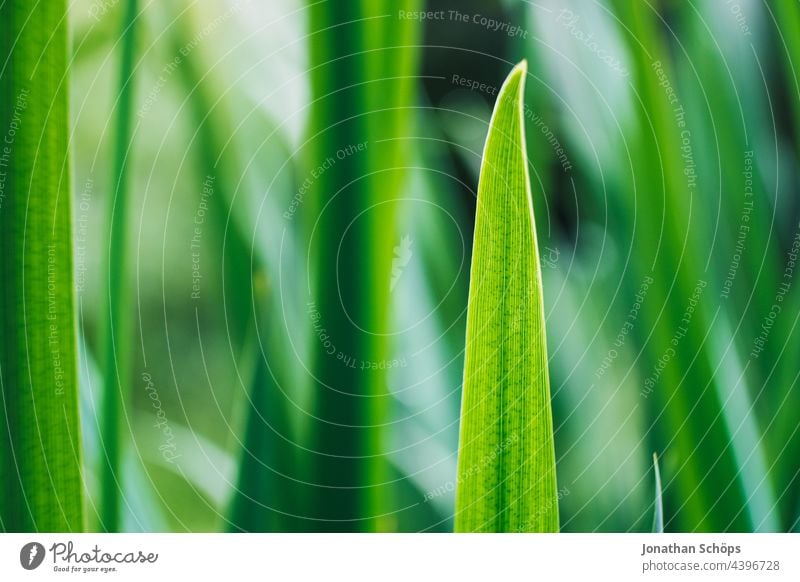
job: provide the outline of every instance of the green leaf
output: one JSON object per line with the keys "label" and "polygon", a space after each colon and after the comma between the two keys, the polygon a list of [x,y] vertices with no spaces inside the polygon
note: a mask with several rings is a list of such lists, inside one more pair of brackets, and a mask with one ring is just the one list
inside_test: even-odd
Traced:
{"label": "green leaf", "polygon": [[76,328],[72,274],[71,203],[70,179],[66,1],[54,0],[45,3],[16,0],[1,3],[0,68],[0,133],[0,278],[2,289],[0,312],[0,386],[2,425],[0,444],[0,531],[81,531],[84,527],[77,375]]}
{"label": "green leaf", "polygon": [[790,0],[778,0],[775,4],[775,23],[778,29],[779,43],[779,50],[785,70],[785,75],[789,93],[794,97],[790,101],[793,120],[796,130],[800,130],[800,76],[799,72],[800,64],[800,7],[797,2]]}
{"label": "green leaf", "polygon": [[654,517],[652,529],[653,533],[664,533],[663,503],[662,498],[662,487],[657,454],[653,452],[653,460],[655,487],[654,508]]}
{"label": "green leaf", "polygon": [[119,93],[115,106],[116,126],[113,184],[114,199],[109,204],[110,218],[109,248],[107,270],[107,315],[104,319],[105,350],[104,357],[105,391],[102,412],[102,433],[106,464],[105,470],[101,474],[101,520],[104,531],[113,532],[120,530],[121,491],[121,469],[123,414],[129,396],[132,365],[132,336],[133,322],[131,310],[132,298],[129,277],[128,224],[129,173],[130,164],[133,82],[138,4],[137,0],[126,0],[122,25],[122,51],[120,56]]}
{"label": "green leaf", "polygon": [[455,529],[462,532],[556,532],[559,526],[553,434],[541,277],[525,148],[523,104],[526,61],[515,67],[502,87],[489,127],[479,182],[467,322],[466,353],[459,452]]}
{"label": "green leaf", "polygon": [[312,109],[307,152],[309,184],[306,201],[299,209],[309,236],[310,278],[307,305],[308,329],[314,329],[310,370],[314,399],[302,463],[308,474],[304,481],[315,485],[302,492],[310,527],[328,530],[384,531],[394,529],[394,493],[385,452],[390,400],[387,385],[388,371],[381,368],[391,356],[390,309],[393,247],[398,244],[397,215],[402,189],[406,181],[409,149],[403,140],[410,128],[420,26],[409,19],[395,20],[390,14],[413,9],[419,0],[375,0],[368,2],[316,2],[309,4]]}
{"label": "green leaf", "polygon": [[[694,174],[700,163],[702,117],[697,117],[678,74],[682,61],[671,53],[659,30],[663,18],[656,8],[647,4],[618,1],[613,6],[632,59],[631,73],[638,97],[635,112],[636,129],[626,133],[631,142],[631,172],[622,187],[629,193],[624,205],[628,214],[619,232],[631,232],[631,239],[620,239],[620,245],[634,250],[624,276],[630,290],[645,276],[669,274],[670,284],[652,284],[632,335],[642,348],[640,360],[647,376],[641,393],[651,427],[645,439],[650,448],[681,456],[665,493],[666,502],[672,509],[671,527],[679,531],[750,531],[770,525],[764,520],[773,504],[768,501],[769,487],[758,486],[769,477],[744,471],[738,460],[751,458],[750,466],[755,467],[762,463],[748,453],[762,448],[755,441],[747,443],[751,423],[739,438],[731,439],[732,432],[749,409],[743,384],[732,390],[717,368],[731,365],[733,358],[720,362],[730,338],[714,297],[718,280],[701,254],[691,250],[708,248],[717,219],[709,212],[707,201],[716,187],[709,172]],[[730,189],[719,193],[719,204],[730,205]],[[673,90],[677,102],[670,103],[667,88]],[[702,131],[721,133],[713,125]],[[666,366],[663,362],[664,354],[673,355]],[[760,516],[754,512],[767,508]]]}
{"label": "green leaf", "polygon": [[[766,350],[763,359],[771,365],[766,373],[775,388],[774,398],[763,399],[769,408],[765,415],[764,432],[766,445],[775,461],[772,467],[775,491],[780,491],[778,502],[782,508],[786,530],[795,531],[800,519],[800,486],[795,460],[800,456],[800,433],[797,429],[797,410],[800,405],[800,392],[797,388],[797,375],[796,354],[800,348],[800,334],[796,332],[797,317],[781,317],[776,324],[770,340],[773,346],[783,346],[780,350]],[[790,102],[795,136],[800,135],[800,5],[790,0],[780,0],[775,3],[775,21],[779,38],[779,50],[784,68],[783,76]],[[800,312],[800,287],[795,283],[790,290],[783,311],[794,315]],[[790,180],[778,198],[793,205],[795,194]],[[775,361],[771,361],[774,353],[778,355]],[[793,221],[791,228],[793,232],[796,225]],[[771,299],[772,294],[762,294]],[[777,376],[772,377],[772,370],[776,372]],[[786,261],[787,256],[780,259]]]}

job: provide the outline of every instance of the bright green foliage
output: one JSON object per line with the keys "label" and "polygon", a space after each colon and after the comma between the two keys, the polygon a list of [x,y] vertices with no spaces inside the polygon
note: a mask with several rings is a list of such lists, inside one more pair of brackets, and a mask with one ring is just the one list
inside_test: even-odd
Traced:
{"label": "bright green foliage", "polygon": [[135,31],[138,7],[138,0],[126,0],[122,29],[122,46],[119,74],[119,97],[116,106],[116,137],[115,141],[113,199],[110,205],[110,226],[107,287],[108,312],[105,319],[105,387],[102,424],[106,466],[101,475],[102,489],[102,526],[105,531],[114,532],[120,530],[120,462],[123,446],[120,440],[123,422],[122,415],[126,406],[131,369],[132,323],[128,265],[130,256],[127,250],[128,217],[128,175],[131,133],[131,102],[133,94],[133,75],[135,52]]}
{"label": "bright green foliage", "polygon": [[559,528],[553,436],[541,277],[526,156],[523,123],[524,84],[527,67],[524,61],[513,70],[500,92],[489,128],[480,175],[469,297],[456,508],[456,530],[463,532],[555,532]]}
{"label": "bright green foliage", "polygon": [[[305,495],[309,528],[328,530],[394,530],[395,524],[384,517],[392,493],[384,484],[390,480],[385,453],[384,429],[388,416],[387,371],[377,366],[389,359],[390,291],[393,246],[398,244],[395,228],[399,194],[406,177],[407,148],[401,138],[407,133],[414,94],[412,83],[416,59],[415,38],[419,25],[409,20],[395,20],[386,15],[413,9],[417,0],[343,2],[315,2],[309,7],[311,30],[310,35],[311,81],[313,100],[309,138],[309,177],[318,172],[308,193],[309,209],[302,209],[310,237],[309,325],[318,331],[313,334],[312,379],[314,386],[313,420],[308,432],[307,481],[317,485]],[[330,343],[325,345],[322,333],[330,333]]]}
{"label": "bright green foliage", "polygon": [[[724,379],[725,372],[735,369],[735,352],[715,347],[714,337],[729,337],[723,318],[715,314],[714,291],[715,281],[696,249],[708,248],[713,221],[700,202],[708,175],[695,176],[694,155],[700,156],[699,133],[689,130],[692,117],[681,118],[684,91],[677,93],[678,103],[671,103],[664,87],[679,88],[676,68],[658,32],[658,14],[642,3],[619,2],[614,5],[633,59],[633,77],[638,85],[637,132],[629,134],[633,171],[624,187],[631,192],[618,213],[629,225],[620,229],[633,234],[624,244],[635,250],[627,276],[631,288],[646,275],[670,273],[672,285],[653,285],[634,332],[645,349],[642,356],[647,376],[641,393],[653,426],[647,435],[652,449],[663,450],[666,457],[681,450],[681,462],[672,475],[665,502],[674,509],[675,521],[667,522],[667,529],[710,531],[747,531],[751,529],[774,529],[769,513],[774,504],[768,491],[758,479],[751,484],[752,470],[742,471],[739,459],[761,459],[759,439],[733,439],[729,436],[743,424],[732,416],[736,410],[750,410],[748,389],[738,378]],[[673,355],[670,365],[659,368],[659,358]],[[724,354],[728,360],[718,367]]]}
{"label": "bright green foliage", "polygon": [[[233,145],[237,136],[230,122],[226,99],[218,95],[219,86],[197,63],[197,58],[184,61],[178,72],[188,97],[186,104],[196,130],[197,156],[201,166],[216,177],[215,195],[210,199],[209,225],[214,227],[220,239],[216,244],[222,249],[222,265],[216,282],[224,291],[226,316],[231,344],[253,352],[254,371],[241,380],[251,383],[246,401],[241,458],[235,491],[225,523],[230,531],[292,531],[301,527],[294,518],[295,451],[291,443],[291,411],[281,385],[289,386],[295,379],[286,372],[293,362],[292,357],[279,351],[289,343],[283,334],[283,326],[276,324],[282,316],[276,283],[270,277],[278,268],[268,263],[268,251],[250,245],[252,224],[243,220],[241,209],[247,208],[243,195],[237,207],[234,203],[234,186],[248,171]],[[267,120],[254,116],[248,123],[272,145],[281,141],[274,127]],[[179,19],[172,27],[175,54],[191,40],[190,30]],[[241,388],[231,379],[231,389]]]}
{"label": "bright green foliage", "polygon": [[[764,430],[766,443],[774,461],[771,471],[782,512],[785,517],[784,530],[796,531],[800,521],[800,477],[795,460],[800,456],[800,432],[797,428],[797,411],[800,406],[800,391],[798,385],[797,353],[800,348],[800,335],[797,331],[798,317],[800,310],[800,290],[796,282],[790,291],[784,313],[792,315],[781,318],[772,344],[784,346],[781,350],[770,350],[779,354],[766,374],[775,373],[771,378],[775,391],[765,415]],[[787,85],[795,135],[800,135],[800,4],[791,0],[779,0],[773,5],[778,28],[785,82]],[[782,201],[789,207],[793,207],[796,193],[790,184],[782,195]],[[763,309],[761,314],[770,312]]]}
{"label": "bright green foliage", "polygon": [[662,487],[657,454],[653,453],[654,480],[655,493],[654,498],[654,515],[652,532],[656,533],[664,533],[664,519],[662,493]]}
{"label": "bright green foliage", "polygon": [[0,307],[0,393],[2,397],[0,443],[0,531],[82,531],[84,522],[76,364],[76,335],[72,272],[70,164],[68,156],[68,100],[66,3],[62,0],[35,2],[16,0],[0,3],[0,21],[4,30],[0,36],[0,92],[3,98],[0,107],[0,271],[3,298]]}

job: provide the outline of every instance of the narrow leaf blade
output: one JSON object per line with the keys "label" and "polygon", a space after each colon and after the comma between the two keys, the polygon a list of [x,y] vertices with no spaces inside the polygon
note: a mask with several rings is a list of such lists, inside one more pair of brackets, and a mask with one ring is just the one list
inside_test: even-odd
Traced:
{"label": "narrow leaf blade", "polygon": [[513,70],[501,89],[489,127],[479,182],[468,311],[465,370],[462,404],[455,531],[548,532],[558,531],[558,511],[553,438],[541,281],[523,127],[523,96],[527,64],[523,61]]}
{"label": "narrow leaf blade", "polygon": [[664,533],[663,503],[662,498],[662,487],[658,459],[656,453],[653,454],[653,459],[655,486],[654,509],[653,533]]}
{"label": "narrow leaf blade", "polygon": [[0,3],[0,22],[4,23],[0,43],[0,125],[4,136],[0,164],[0,386],[0,531],[76,532],[84,529],[76,348],[72,258],[70,167],[68,155],[69,128],[66,2],[61,0],[45,3],[16,1]]}

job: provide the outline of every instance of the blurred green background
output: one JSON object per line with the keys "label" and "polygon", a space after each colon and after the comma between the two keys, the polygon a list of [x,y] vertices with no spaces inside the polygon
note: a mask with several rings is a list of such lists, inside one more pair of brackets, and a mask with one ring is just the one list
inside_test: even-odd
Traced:
{"label": "blurred green background", "polygon": [[[652,453],[659,454],[667,531],[797,531],[800,514],[799,282],[794,280],[800,237],[797,163],[800,125],[800,7],[795,0],[492,2],[296,0],[183,1],[79,0],[69,5],[73,39],[71,110],[82,417],[91,529],[146,531],[452,531],[467,292],[476,190],[482,149],[497,89],[516,61],[529,59],[525,119],[544,283],[562,531],[650,531],[654,495]],[[117,356],[121,390],[110,379],[109,352]],[[107,303],[118,305],[113,343],[108,328]],[[110,459],[117,424],[120,462]]]}

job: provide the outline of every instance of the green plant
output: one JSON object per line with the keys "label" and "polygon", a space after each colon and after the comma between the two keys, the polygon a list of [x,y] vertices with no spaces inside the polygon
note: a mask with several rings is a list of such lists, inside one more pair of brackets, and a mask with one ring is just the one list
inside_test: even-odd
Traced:
{"label": "green plant", "polygon": [[[795,0],[721,8],[710,3],[575,3],[563,9],[518,1],[480,4],[480,15],[518,30],[484,27],[472,19],[480,3],[463,3],[458,12],[419,13],[420,0],[227,2],[191,1],[148,6],[132,0],[75,6],[7,0],[0,5],[0,85],[0,280],[3,290],[0,342],[0,530],[255,531],[453,531],[486,531],[796,531],[800,523],[798,351],[800,347],[798,152],[800,133],[800,4]],[[518,128],[496,123],[509,112],[507,91],[497,105],[476,214],[474,191],[491,109],[508,68],[527,56],[524,147],[501,149]],[[537,261],[502,241],[526,233],[539,245],[542,287],[529,294],[518,271],[534,272]],[[527,151],[533,222],[507,208],[527,202],[527,184],[514,186],[508,171],[523,165]],[[540,310],[513,306],[542,296],[547,317],[547,365]],[[548,391],[552,392],[558,495],[550,451]],[[468,302],[471,231],[478,216],[472,299]],[[458,467],[459,415],[464,383],[464,434]],[[57,318],[57,357],[51,346],[51,314]],[[523,480],[542,480],[538,496]],[[73,181],[71,228],[67,182]],[[364,369],[396,360],[394,369]],[[63,103],[69,86],[72,120]],[[67,332],[78,319],[77,342]],[[78,305],[72,315],[72,276]]]}
{"label": "green plant", "polygon": [[[624,38],[632,56],[632,74],[640,98],[635,110],[639,130],[630,133],[632,168],[625,185],[635,193],[635,207],[630,200],[619,200],[623,205],[616,214],[634,235],[623,243],[636,251],[627,272],[629,289],[646,276],[670,272],[671,285],[653,285],[633,333],[643,346],[647,376],[642,394],[653,427],[648,435],[651,447],[670,455],[672,450],[685,452],[665,494],[665,500],[678,518],[677,528],[711,531],[746,531],[767,524],[759,510],[773,506],[770,501],[761,502],[766,488],[749,487],[748,473],[740,470],[739,458],[759,459],[759,453],[747,455],[729,435],[739,423],[728,416],[735,410],[749,410],[748,391],[738,372],[733,383],[723,380],[723,372],[733,369],[734,351],[717,348],[717,337],[728,338],[724,318],[713,316],[708,269],[691,249],[702,248],[712,224],[709,216],[697,201],[706,177],[697,173],[695,163],[700,150],[692,131],[691,117],[681,117],[686,106],[682,92],[677,94],[678,103],[671,103],[667,88],[679,90],[675,64],[657,31],[659,15],[651,7],[638,3],[616,2],[615,6]],[[659,361],[674,354],[669,366],[661,366]]]}
{"label": "green plant", "polygon": [[455,526],[457,531],[534,532],[555,532],[559,528],[555,462],[541,276],[525,147],[523,105],[527,66],[525,60],[513,69],[500,91],[490,124],[481,166],[468,307],[465,364],[459,452]]}
{"label": "green plant", "polygon": [[664,518],[662,494],[662,487],[659,467],[657,454],[655,452],[653,456],[654,482],[654,487],[655,491],[654,498],[654,514],[652,531],[655,533],[664,533]]}
{"label": "green plant", "polygon": [[[392,10],[411,11],[417,0],[372,2],[314,2],[309,8],[312,33],[310,42],[312,105],[308,166],[312,184],[307,195],[310,208],[305,213],[310,236],[309,327],[314,326],[310,380],[314,386],[313,420],[308,429],[307,481],[318,486],[308,493],[306,514],[318,520],[313,524],[321,529],[374,531],[393,528],[382,520],[390,493],[383,484],[389,481],[384,432],[389,404],[386,370],[378,366],[389,359],[390,284],[398,195],[405,179],[406,150],[401,139],[408,126],[410,106],[414,98],[411,81],[416,63],[414,36],[418,26],[409,20],[391,20],[385,16]],[[331,341],[325,344],[325,331],[330,329]]]}
{"label": "green plant", "polygon": [[3,289],[0,310],[0,389],[3,425],[0,435],[0,531],[81,531],[84,527],[80,437],[78,416],[76,334],[72,264],[70,160],[68,154],[69,135],[66,1],[32,2],[17,0],[0,3],[2,69],[0,73],[0,130],[3,136],[0,151],[0,277]]}
{"label": "green plant", "polygon": [[132,321],[129,262],[130,255],[127,242],[129,221],[128,207],[129,187],[128,173],[130,168],[132,107],[138,4],[137,0],[126,0],[122,25],[122,47],[119,72],[119,93],[114,109],[116,113],[116,131],[114,149],[113,198],[109,205],[109,240],[107,264],[106,297],[108,307],[104,322],[104,377],[105,381],[101,423],[105,466],[101,474],[101,524],[104,531],[114,532],[120,530],[120,492],[123,419],[122,415],[129,405],[129,385],[132,367]]}
{"label": "green plant", "polygon": [[[258,180],[267,175],[275,182],[272,166],[245,162],[236,147],[243,131],[231,122],[231,96],[221,92],[225,85],[204,69],[203,52],[197,48],[191,59],[184,59],[176,71],[186,97],[186,108],[195,131],[192,142],[199,165],[215,177],[215,191],[210,200],[209,223],[217,237],[214,244],[219,250],[222,267],[213,282],[224,291],[224,310],[233,363],[238,363],[234,354],[245,353],[243,368],[248,372],[252,360],[252,376],[228,380],[231,392],[239,388],[247,397],[243,399],[241,455],[235,491],[231,498],[226,519],[229,531],[291,531],[297,529],[293,493],[296,451],[291,445],[294,415],[284,389],[293,379],[292,359],[286,347],[290,343],[283,334],[284,326],[276,324],[284,315],[278,291],[276,250],[251,242],[257,221],[247,212],[254,204],[242,187],[237,193],[235,185],[248,179],[248,172],[259,170]],[[277,128],[257,109],[248,114],[247,127],[264,142],[259,148],[275,159],[289,159],[288,149]],[[191,30],[183,19],[175,18],[171,31],[171,52],[176,55],[191,42]],[[270,207],[264,214],[280,216],[276,207]]]}

